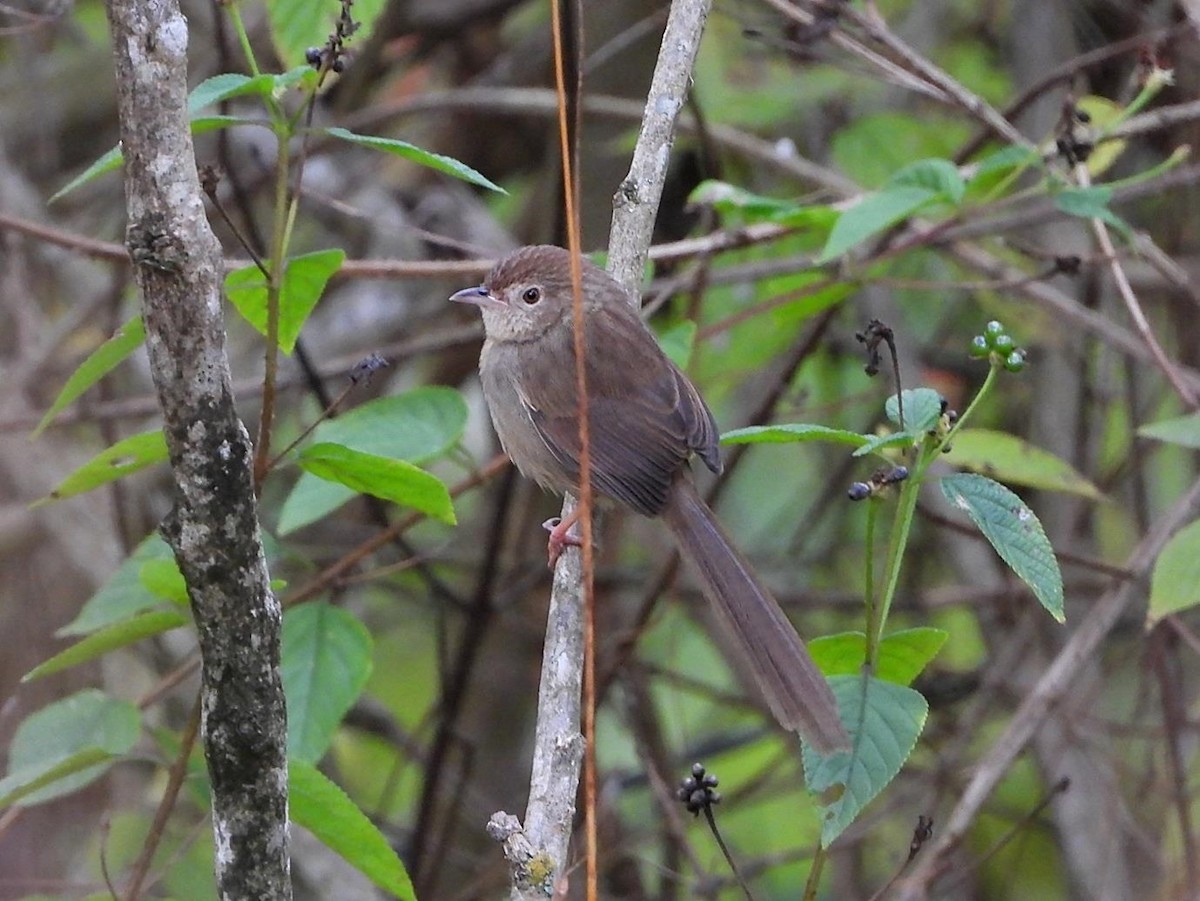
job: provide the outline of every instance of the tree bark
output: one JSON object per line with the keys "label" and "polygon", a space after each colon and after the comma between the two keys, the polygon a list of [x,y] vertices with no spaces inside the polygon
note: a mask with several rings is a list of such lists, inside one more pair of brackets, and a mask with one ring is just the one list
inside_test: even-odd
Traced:
{"label": "tree bark", "polygon": [[222,310],[223,263],[221,250],[206,220],[186,110],[187,23],[175,0],[109,0],[108,12],[113,38],[128,217],[127,244],[142,297],[147,346],[174,477],[174,507],[161,527],[188,585],[202,656],[202,735],[211,784],[217,885],[222,899],[290,899],[287,805],[286,711],[279,669],[280,605],[272,593],[259,532],[249,437],[234,408]]}

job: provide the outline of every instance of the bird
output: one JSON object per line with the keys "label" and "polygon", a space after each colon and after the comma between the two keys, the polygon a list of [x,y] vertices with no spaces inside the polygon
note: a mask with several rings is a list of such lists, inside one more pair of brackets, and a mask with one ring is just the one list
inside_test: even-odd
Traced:
{"label": "bird", "polygon": [[[597,497],[667,523],[682,556],[697,573],[704,594],[714,608],[777,721],[824,755],[848,748],[850,743],[830,686],[782,609],[697,491],[689,464],[694,456],[716,474],[722,470],[716,419],[689,378],[668,358],[618,282],[584,257],[581,271],[591,483]],[[578,493],[580,478],[580,406],[578,402],[570,252],[553,244],[522,247],[497,262],[481,284],[455,292],[449,300],[477,306],[486,331],[479,362],[480,381],[493,425],[504,450],[523,475],[556,494]],[[564,545],[577,543],[570,517],[551,528],[549,547],[551,566]]]}

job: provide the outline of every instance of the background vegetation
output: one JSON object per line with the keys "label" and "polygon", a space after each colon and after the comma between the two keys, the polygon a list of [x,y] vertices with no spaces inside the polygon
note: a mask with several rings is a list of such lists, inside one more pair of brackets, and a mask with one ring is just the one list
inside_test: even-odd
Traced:
{"label": "background vegetation", "polygon": [[[914,653],[929,717],[905,767],[829,848],[821,888],[827,898],[1190,898],[1200,880],[1194,829],[1197,546],[1198,347],[1196,167],[1186,156],[1200,111],[1200,10],[1184,0],[802,2],[721,0],[710,13],[656,228],[646,292],[652,325],[704,392],[723,429],[805,422],[864,436],[886,428],[891,360],[871,379],[859,334],[874,317],[892,328],[903,387],[931,386],[963,412],[989,373],[970,343],[994,319],[1027,355],[1024,371],[1001,377],[932,477],[967,468],[1008,482],[1036,514],[1061,561],[1067,624],[1059,624],[931,482],[921,493],[887,630],[943,629]],[[474,378],[480,323],[444,298],[481,277],[491,259],[521,244],[565,241],[547,5],[526,0],[354,3],[363,30],[350,37],[344,68],[323,82],[310,124],[321,131],[291,140],[292,175],[304,161],[290,248],[301,295],[318,302],[279,371],[274,449],[304,440],[263,482],[260,509],[272,576],[284,601],[284,676],[291,717],[289,752],[312,795],[293,792],[293,812],[333,810],[335,782],[392,843],[422,899],[500,897],[510,878],[498,845],[483,831],[492,812],[524,810],[549,581],[540,524],[558,505],[501,464]],[[155,529],[173,504],[154,395],[138,329],[120,174],[89,169],[118,143],[112,57],[102,4],[0,6],[0,750],[0,898],[122,895],[150,834],[158,835],[143,894],[192,899],[215,897],[204,761],[195,749],[164,828],[151,827],[196,701],[196,642],[181,581]],[[758,707],[659,525],[617,511],[603,518],[598,566],[598,788],[602,898],[735,898],[743,893],[708,828],[674,801],[673,788],[698,759],[721,778],[720,831],[756,899],[799,897],[821,833],[821,810],[806,789],[798,743]],[[717,508],[807,638],[864,629],[864,570],[882,572],[895,491],[858,505],[846,493],[882,465],[797,428],[773,444],[728,446]],[[209,217],[235,269],[272,247],[279,123],[315,87],[304,49],[324,42],[340,11],[334,2],[237,7],[262,71],[295,74],[250,88],[208,79],[249,70],[234,17],[221,5],[186,3],[194,104],[197,162],[217,175]],[[668,9],[657,2],[583,3],[582,219],[584,247],[603,251]],[[375,897],[360,851],[336,847],[358,825],[294,830],[293,871],[298,897]],[[454,491],[452,515],[435,487],[401,507],[320,481],[338,462],[319,442],[418,464]],[[229,283],[227,319],[238,407],[247,424],[260,416],[264,364],[253,269]],[[391,366],[353,384],[348,377],[373,352]],[[63,479],[124,440],[77,484]],[[84,361],[86,392],[59,394]],[[382,862],[374,883],[406,884]],[[336,417],[303,434],[334,402]]]}

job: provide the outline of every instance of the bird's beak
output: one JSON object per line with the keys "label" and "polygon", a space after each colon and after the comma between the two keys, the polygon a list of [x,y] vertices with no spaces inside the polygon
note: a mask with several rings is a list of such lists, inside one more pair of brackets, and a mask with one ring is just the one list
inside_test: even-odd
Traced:
{"label": "bird's beak", "polygon": [[449,301],[473,304],[483,309],[494,309],[503,310],[507,309],[507,303],[493,295],[484,285],[474,287],[468,288],[456,292],[450,296]]}

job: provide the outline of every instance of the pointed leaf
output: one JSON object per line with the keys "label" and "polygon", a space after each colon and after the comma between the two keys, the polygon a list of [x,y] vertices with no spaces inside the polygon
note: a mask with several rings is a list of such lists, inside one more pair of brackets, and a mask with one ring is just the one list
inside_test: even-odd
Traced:
{"label": "pointed leaf", "polygon": [[18,727],[9,746],[9,773],[0,783],[0,807],[20,800],[24,806],[43,802],[71,792],[94,780],[106,770],[110,759],[128,753],[140,735],[140,714],[134,704],[112,698],[95,689],[87,689],[56,702],[32,714]]}
{"label": "pointed leaf", "polygon": [[148,608],[161,605],[161,598],[146,588],[139,575],[145,563],[157,560],[173,560],[172,550],[157,533],[153,533],[141,542],[131,555],[124,561],[113,575],[84,605],[75,619],[55,633],[58,637],[82,635],[127,619],[132,615]]}
{"label": "pointed leaf", "polygon": [[1136,431],[1139,436],[1145,437],[1189,448],[1200,448],[1200,413],[1194,413],[1183,416],[1144,425]]}
{"label": "pointed leaf", "polygon": [[70,180],[61,188],[50,197],[48,203],[52,204],[62,197],[102,175],[120,168],[123,162],[122,149],[118,146],[106,152],[78,175]]}
{"label": "pointed leaf", "polygon": [[732,430],[721,435],[721,444],[793,443],[797,442],[826,441],[858,447],[862,446],[870,440],[868,437],[854,432],[813,424],[796,423],[764,426],[753,426]]}
{"label": "pointed leaf", "polygon": [[359,697],[371,672],[373,643],[369,631],[353,614],[324,602],[311,602],[289,610],[283,619],[281,672],[288,704],[288,757],[316,764],[323,757],[345,713]]}
{"label": "pointed leaf", "polygon": [[937,193],[925,187],[908,185],[898,185],[885,188],[878,192],[867,195],[841,213],[830,234],[825,246],[816,262],[821,264],[834,260],[870,238],[912,215],[939,198]]}
{"label": "pointed leaf", "polygon": [[657,336],[660,345],[668,357],[681,369],[686,369],[690,360],[693,349],[697,326],[693,320],[683,320],[669,328]]}
{"label": "pointed leaf", "polygon": [[360,135],[339,127],[324,129],[330,136],[362,146],[388,153],[441,172],[475,185],[503,194],[508,193],[477,171],[453,158],[430,152],[403,141],[379,137]]}
{"label": "pointed leaf", "polygon": [[103,451],[66,478],[46,497],[34,502],[30,507],[36,507],[54,500],[61,500],[87,492],[129,474],[166,460],[168,456],[166,441],[160,428],[125,438]]}
{"label": "pointed leaf", "polygon": [[342,445],[320,442],[303,450],[297,457],[297,462],[307,471],[321,478],[340,483],[354,490],[415,509],[452,526],[456,522],[450,496],[444,484],[434,476],[407,462],[356,451]]}
{"label": "pointed leaf", "polygon": [[990,476],[1005,483],[1022,485],[1033,488],[1071,493],[1100,501],[1103,497],[1099,489],[1064,460],[1009,433],[984,429],[963,429],[954,436],[952,447],[943,459],[954,466]]}
{"label": "pointed leaf", "polygon": [[[346,254],[340,248],[306,254],[287,261],[279,301],[279,328],[278,341],[280,349],[290,354],[305,322],[321,297],[328,281],[342,265]],[[224,289],[230,301],[253,327],[265,336],[267,331],[267,285],[265,275],[254,265],[228,273]]]}
{"label": "pointed leaf", "polygon": [[344,792],[310,763],[298,760],[289,760],[289,809],[291,820],[309,830],[321,841],[383,889],[402,901],[416,901],[415,892],[403,864],[387,840]]}
{"label": "pointed leaf", "polygon": [[[426,386],[398,395],[376,399],[353,409],[339,417],[321,423],[314,432],[314,441],[341,444],[359,451],[420,464],[444,454],[460,441],[465,428],[468,412],[465,402],[458,391],[444,386]],[[324,516],[355,496],[353,489],[305,473],[297,482],[281,509],[277,532],[285,535]]]}
{"label": "pointed leaf", "polygon": [[185,613],[167,610],[139,614],[130,619],[102,628],[43,662],[24,676],[22,682],[28,682],[88,662],[119,648],[135,643],[144,639],[187,624],[189,620]]}
{"label": "pointed leaf", "polygon": [[71,375],[57,397],[32,433],[32,437],[39,435],[58,413],[113,369],[144,342],[144,327],[140,316],[136,316],[117,330],[115,334],[89,355]]}
{"label": "pointed leaf", "polygon": [[911,753],[926,721],[928,707],[923,697],[911,688],[863,675],[830,677],[829,681],[852,740],[852,749],[824,756],[814,751],[806,741],[803,746],[804,769],[809,790],[820,797],[819,803],[823,809],[821,844],[827,848],[852,823],[866,806],[896,775]]}
{"label": "pointed leaf", "polygon": [[956,166],[947,159],[934,158],[914,162],[897,172],[888,182],[889,186],[907,186],[924,188],[934,193],[937,199],[958,205],[961,201],[965,192],[965,183]]}
{"label": "pointed leaf", "polygon": [[187,606],[190,600],[187,590],[186,582],[174,558],[169,557],[164,559],[150,560],[142,565],[138,574],[139,580],[144,587],[155,596],[182,606]]}
{"label": "pointed leaf", "polygon": [[[287,66],[303,66],[307,48],[324,46],[334,30],[340,6],[330,0],[272,0],[263,7],[267,15],[271,37],[277,51]],[[351,49],[362,45],[370,35],[384,5],[384,0],[354,0],[352,14],[357,27],[350,42]]]}
{"label": "pointed leaf", "polygon": [[206,107],[234,97],[252,94],[265,97],[273,94],[277,84],[276,76],[268,74],[253,76],[236,73],[222,73],[207,79],[193,89],[188,98],[188,114],[192,117],[202,109]]}
{"label": "pointed leaf", "polygon": [[[917,627],[896,632],[884,637],[880,643],[875,675],[882,680],[902,685],[910,685],[936,655],[948,637],[948,633],[943,630],[929,627]],[[842,675],[859,675],[866,660],[866,635],[861,632],[846,632],[814,639],[808,642],[809,649],[820,670],[827,676]]]}
{"label": "pointed leaf", "polygon": [[1014,493],[999,483],[980,475],[962,474],[945,477],[941,484],[944,495],[951,504],[966,512],[1003,559],[1031,589],[1041,604],[1060,622],[1065,621],[1062,576],[1056,557],[1039,521],[1031,509]]}
{"label": "pointed leaf", "polygon": [[1150,628],[1163,617],[1189,609],[1200,603],[1200,520],[1196,520],[1171,537],[1160,553],[1153,570],[1146,627]]}

